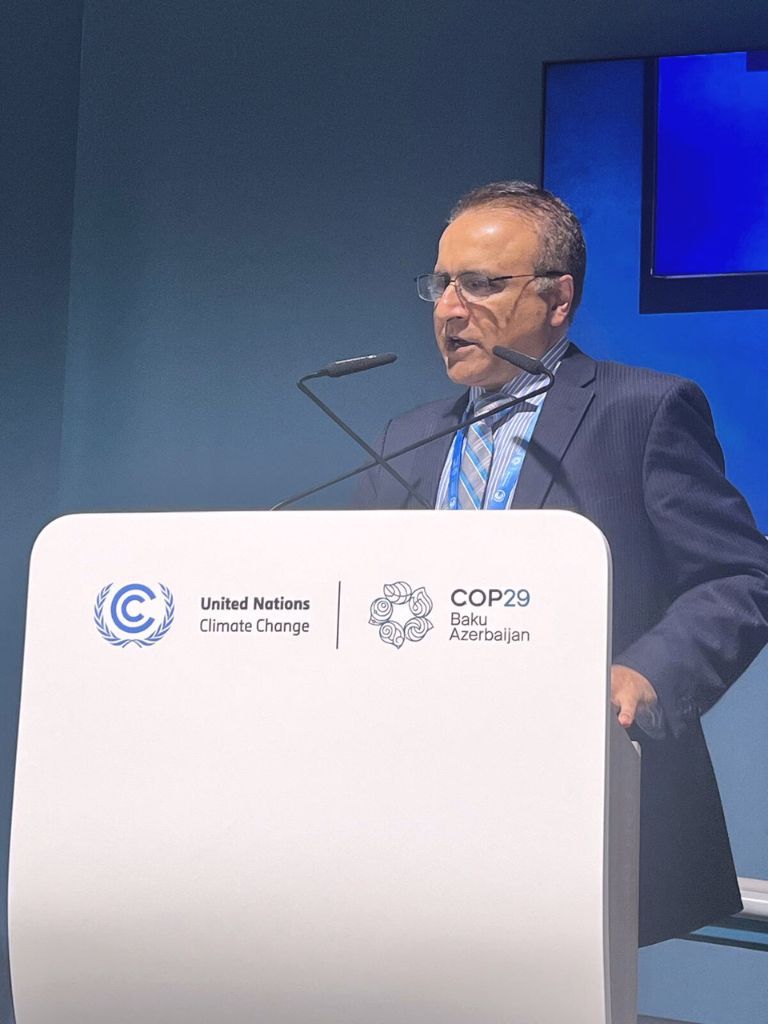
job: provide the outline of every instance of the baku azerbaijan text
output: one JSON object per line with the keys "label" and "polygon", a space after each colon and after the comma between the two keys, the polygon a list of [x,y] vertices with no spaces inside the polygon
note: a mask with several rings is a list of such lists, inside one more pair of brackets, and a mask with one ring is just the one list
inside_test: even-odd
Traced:
{"label": "baku azerbaijan text", "polygon": [[[532,636],[528,630],[518,630],[507,627],[495,629],[488,626],[488,616],[484,614],[473,613],[465,614],[454,612],[451,616],[451,630],[448,641],[479,642],[489,642],[509,644],[530,642]],[[456,628],[460,626],[474,626],[483,628]]]}

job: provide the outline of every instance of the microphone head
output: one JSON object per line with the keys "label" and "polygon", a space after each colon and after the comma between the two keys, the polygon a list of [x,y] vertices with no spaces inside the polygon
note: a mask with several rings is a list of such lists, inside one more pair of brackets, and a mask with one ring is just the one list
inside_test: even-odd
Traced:
{"label": "microphone head", "polygon": [[368,370],[395,362],[398,357],[393,353],[384,353],[382,354],[374,354],[336,361],[323,368],[317,375],[333,377],[339,377]]}
{"label": "microphone head", "polygon": [[492,350],[493,354],[499,358],[531,374],[536,375],[546,374],[547,371],[541,361],[533,358],[520,352],[500,346],[494,346]]}

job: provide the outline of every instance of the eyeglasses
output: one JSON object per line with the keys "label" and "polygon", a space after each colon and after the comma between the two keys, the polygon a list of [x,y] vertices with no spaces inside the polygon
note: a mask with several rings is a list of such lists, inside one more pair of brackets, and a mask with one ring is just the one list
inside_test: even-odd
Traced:
{"label": "eyeglasses", "polygon": [[450,284],[454,283],[460,296],[475,299],[487,298],[503,289],[499,282],[515,279],[553,278],[563,276],[565,272],[558,270],[548,270],[535,273],[499,276],[493,277],[471,271],[462,272],[453,278],[447,273],[430,273],[417,276],[415,280],[419,297],[425,301],[434,303],[440,299]]}

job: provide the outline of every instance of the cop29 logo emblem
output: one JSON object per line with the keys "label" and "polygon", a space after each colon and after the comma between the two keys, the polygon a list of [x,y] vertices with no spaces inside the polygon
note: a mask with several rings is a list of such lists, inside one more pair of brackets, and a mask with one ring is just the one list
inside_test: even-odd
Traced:
{"label": "cop29 logo emblem", "polygon": [[416,642],[422,640],[434,626],[428,617],[433,607],[432,600],[423,587],[413,590],[409,584],[403,581],[384,585],[382,596],[375,598],[371,605],[369,623],[378,627],[380,639],[385,643],[400,649],[406,641]]}
{"label": "cop29 logo emblem", "polygon": [[112,594],[114,584],[110,583],[100,590],[96,598],[93,613],[94,622],[97,630],[104,640],[114,646],[125,648],[132,644],[142,647],[154,645],[166,635],[173,624],[175,611],[174,600],[171,590],[160,582],[158,586],[159,594],[143,583],[131,583],[121,586]]}

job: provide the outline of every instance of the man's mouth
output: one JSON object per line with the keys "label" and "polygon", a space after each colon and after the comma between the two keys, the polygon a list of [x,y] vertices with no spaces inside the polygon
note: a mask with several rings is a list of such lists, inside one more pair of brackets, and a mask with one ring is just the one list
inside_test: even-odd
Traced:
{"label": "man's mouth", "polygon": [[455,336],[446,336],[446,347],[449,352],[454,352],[463,348],[475,346],[477,343],[471,340]]}

